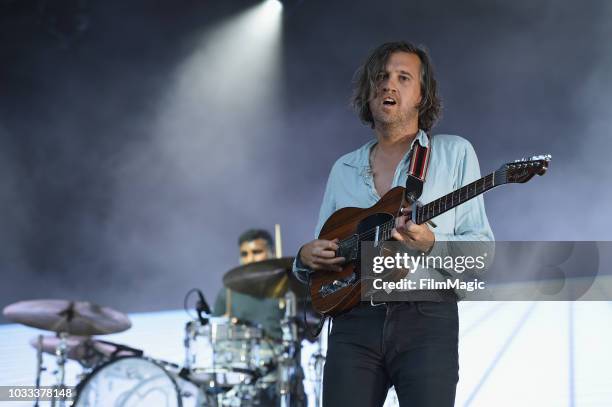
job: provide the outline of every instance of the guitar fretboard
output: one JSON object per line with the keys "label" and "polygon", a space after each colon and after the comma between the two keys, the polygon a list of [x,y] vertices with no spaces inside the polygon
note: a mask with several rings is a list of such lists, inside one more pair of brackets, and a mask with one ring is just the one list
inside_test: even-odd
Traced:
{"label": "guitar fretboard", "polygon": [[418,208],[416,216],[416,223],[421,224],[479,195],[496,186],[495,181],[496,173],[491,173],[446,195]]}

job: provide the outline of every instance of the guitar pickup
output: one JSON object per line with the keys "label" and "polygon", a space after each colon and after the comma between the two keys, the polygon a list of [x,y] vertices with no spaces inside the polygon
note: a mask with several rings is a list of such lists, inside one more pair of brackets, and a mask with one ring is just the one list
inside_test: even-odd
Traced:
{"label": "guitar pickup", "polygon": [[354,241],[349,244],[340,243],[338,250],[336,252],[336,257],[345,257],[345,264],[350,262],[356,260],[358,256],[359,250],[358,244],[354,242],[359,242],[358,238],[355,238]]}
{"label": "guitar pickup", "polygon": [[324,285],[319,289],[319,293],[321,297],[325,297],[338,291],[352,284],[356,281],[357,277],[354,271],[351,275],[343,279],[338,279],[328,284]]}

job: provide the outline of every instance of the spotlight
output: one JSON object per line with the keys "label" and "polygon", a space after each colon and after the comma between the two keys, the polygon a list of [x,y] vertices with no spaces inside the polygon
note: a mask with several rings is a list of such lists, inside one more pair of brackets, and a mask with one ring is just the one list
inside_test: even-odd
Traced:
{"label": "spotlight", "polygon": [[281,12],[283,8],[283,4],[281,1],[277,0],[265,0],[264,2],[264,6],[265,6],[267,11],[271,13],[279,13]]}

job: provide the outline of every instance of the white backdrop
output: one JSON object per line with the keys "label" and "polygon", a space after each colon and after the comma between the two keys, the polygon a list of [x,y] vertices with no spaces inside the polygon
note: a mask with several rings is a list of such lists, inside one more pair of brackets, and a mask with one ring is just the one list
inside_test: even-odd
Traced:
{"label": "white backdrop", "polygon": [[[478,302],[460,303],[460,380],[457,391],[456,405],[480,407],[500,406],[545,407],[584,407],[588,406],[607,407],[612,406],[612,317],[612,302]],[[124,333],[108,335],[104,339],[143,349],[149,357],[182,364],[184,356],[183,345],[183,327],[189,318],[182,310],[156,313],[132,314],[133,327]],[[33,385],[35,376],[35,353],[28,341],[41,331],[16,325],[0,325],[0,385]],[[310,405],[314,406],[313,383],[313,370],[309,361],[317,346],[305,343],[301,357],[306,376],[305,387],[309,395]],[[72,361],[68,367],[68,384],[75,384],[79,366]],[[0,402],[1,407],[31,406],[32,403]],[[45,362],[48,367],[53,367],[53,357],[45,356]],[[394,406],[391,395],[386,405]],[[51,384],[51,378],[47,374],[45,382]]]}

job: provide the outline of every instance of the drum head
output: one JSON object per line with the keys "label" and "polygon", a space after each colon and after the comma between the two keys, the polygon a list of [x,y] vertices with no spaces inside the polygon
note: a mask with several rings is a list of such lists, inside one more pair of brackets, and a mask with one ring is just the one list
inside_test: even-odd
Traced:
{"label": "drum head", "polygon": [[176,381],[172,375],[158,363],[150,359],[139,357],[122,357],[108,362],[94,369],[77,387],[77,397],[73,406],[80,407],[113,407],[117,406],[128,407],[182,407],[182,401],[179,388]]}

